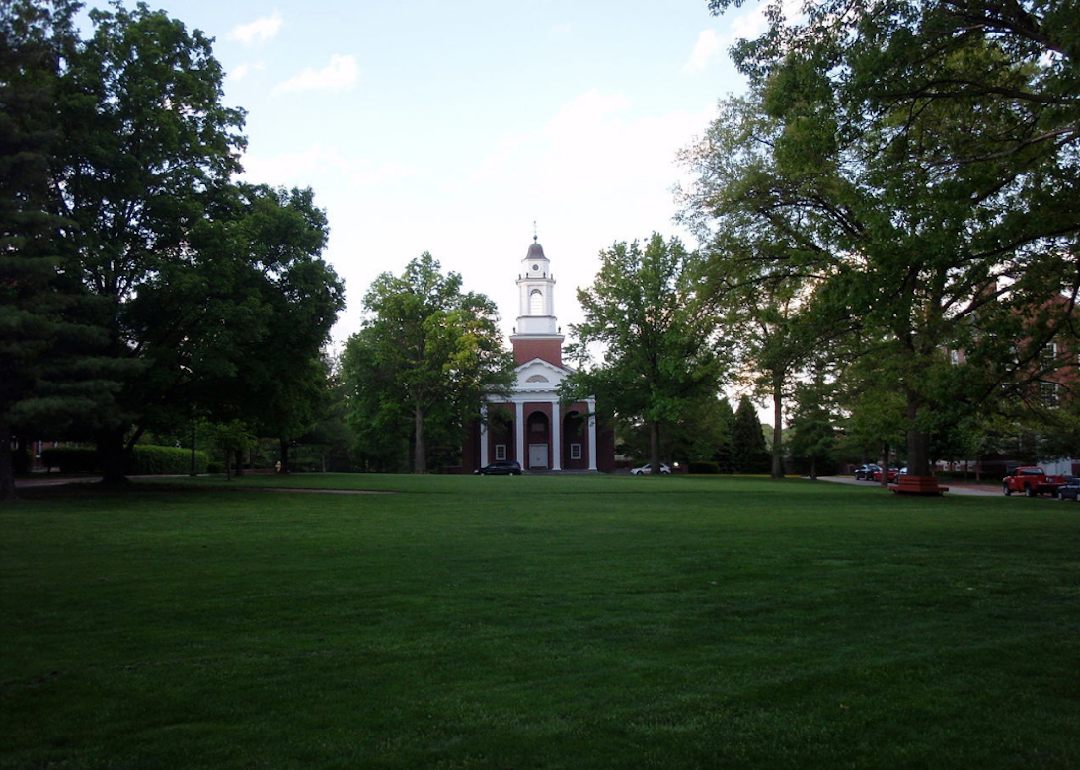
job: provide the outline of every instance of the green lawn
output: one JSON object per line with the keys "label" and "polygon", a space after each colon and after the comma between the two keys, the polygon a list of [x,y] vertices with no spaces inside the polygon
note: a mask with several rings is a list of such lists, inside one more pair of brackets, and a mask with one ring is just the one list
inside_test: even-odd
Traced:
{"label": "green lawn", "polygon": [[[0,768],[634,768],[1080,768],[1080,505],[1005,497],[904,499],[875,488],[795,481],[694,477],[424,477],[360,475],[245,478],[227,485],[205,479],[141,485],[120,493],[41,489],[0,510]],[[292,494],[248,489],[256,484],[333,486],[402,491],[392,495]]]}

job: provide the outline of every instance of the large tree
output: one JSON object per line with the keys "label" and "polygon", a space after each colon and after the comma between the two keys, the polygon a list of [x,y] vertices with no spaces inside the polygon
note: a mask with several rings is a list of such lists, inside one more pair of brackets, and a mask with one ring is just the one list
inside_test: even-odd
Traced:
{"label": "large tree", "polygon": [[210,418],[244,420],[259,436],[278,439],[286,466],[289,443],[315,425],[330,393],[329,367],[320,352],[344,303],[344,285],[320,256],[329,234],[325,212],[315,206],[312,190],[240,185],[232,189],[221,212],[198,227],[190,240],[203,256],[189,283],[192,296],[175,295],[174,305],[165,312],[190,319],[189,324],[215,323],[217,344],[209,346],[189,333],[179,351],[178,364],[196,360],[189,382],[195,398]]}
{"label": "large tree", "polygon": [[361,330],[348,340],[341,367],[350,401],[350,422],[356,427],[364,453],[389,462],[382,449],[411,438],[413,472],[426,473],[430,450],[438,444],[459,453],[466,422],[479,413],[485,395],[508,387],[512,376],[512,361],[502,342],[496,305],[485,295],[462,291],[461,275],[453,272],[442,275],[439,262],[427,253],[409,263],[400,277],[384,272],[373,283],[363,302],[368,315]]}
{"label": "large tree", "polygon": [[78,4],[61,0],[51,3],[12,3],[4,0],[0,17],[0,373],[0,500],[15,497],[12,457],[7,445],[14,432],[24,437],[33,425],[47,425],[54,430],[69,430],[73,420],[109,391],[109,383],[99,379],[101,369],[84,354],[103,339],[98,329],[78,321],[91,307],[79,284],[60,270],[61,252],[55,232],[71,225],[50,207],[50,154],[62,139],[54,116],[61,61],[76,39],[72,21]]}
{"label": "large tree", "polygon": [[[961,381],[972,405],[1007,381],[1031,372],[1030,363],[1070,313],[1080,282],[1077,253],[1080,214],[1073,203],[1080,188],[1080,92],[1075,47],[1080,16],[1070,4],[830,0],[806,5],[805,13],[789,24],[777,2],[767,34],[735,47],[736,62],[752,81],[751,97],[725,112],[697,154],[703,181],[691,205],[718,218],[734,217],[753,226],[765,226],[803,244],[796,261],[771,261],[772,267],[820,277],[812,302],[819,320],[861,330],[862,354],[894,372],[905,403],[909,467],[916,476],[929,474],[929,435],[936,411]],[[710,141],[739,134],[756,161],[732,164]],[[963,367],[949,364],[951,350],[966,351]],[[714,12],[737,2],[712,0]]]}
{"label": "large tree", "polygon": [[[674,424],[704,397],[717,394],[726,363],[717,348],[715,316],[699,291],[699,258],[674,237],[667,242],[657,233],[643,246],[639,241],[618,243],[600,253],[601,265],[591,287],[577,291],[585,321],[570,326],[575,339],[567,354],[581,364],[580,370],[566,379],[563,391],[571,398],[590,393],[615,410],[621,418],[638,422],[647,428],[650,439],[650,461],[656,474],[660,463],[660,436],[663,426]],[[602,350],[602,361],[594,364],[591,348]]]}
{"label": "large tree", "polygon": [[[83,342],[64,371],[37,378],[29,363],[18,374],[35,382],[30,396],[50,405],[53,415],[35,414],[36,425],[67,437],[93,435],[107,481],[123,479],[125,452],[147,428],[168,428],[195,415],[273,424],[276,433],[302,433],[304,420],[284,419],[296,405],[342,301],[340,281],[318,256],[326,242],[326,216],[313,205],[311,191],[285,191],[235,184],[231,176],[240,170],[243,112],[220,104],[222,73],[206,37],[142,3],[130,11],[118,4],[110,11],[90,11],[92,34],[85,41],[72,34],[50,37],[50,49],[20,72],[21,82],[36,76],[49,84],[46,129],[50,140],[42,158],[49,189],[32,205],[52,222],[46,240],[29,245],[55,255],[49,285],[42,283],[25,302],[47,308],[59,285],[69,298],[59,320],[82,330]],[[28,0],[5,2],[15,18],[32,17],[39,4]],[[59,428],[54,414],[75,412],[80,411],[78,424]],[[70,382],[82,386],[43,400],[58,383]],[[13,248],[20,258],[35,254],[25,241]],[[73,5],[57,0],[55,17],[70,13]],[[62,336],[49,333],[53,348]]]}

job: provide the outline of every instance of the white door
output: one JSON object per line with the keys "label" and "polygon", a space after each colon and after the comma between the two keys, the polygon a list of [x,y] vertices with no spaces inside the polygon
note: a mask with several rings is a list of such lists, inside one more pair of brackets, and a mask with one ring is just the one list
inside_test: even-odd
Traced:
{"label": "white door", "polygon": [[529,468],[548,468],[548,448],[547,444],[531,444],[529,447]]}

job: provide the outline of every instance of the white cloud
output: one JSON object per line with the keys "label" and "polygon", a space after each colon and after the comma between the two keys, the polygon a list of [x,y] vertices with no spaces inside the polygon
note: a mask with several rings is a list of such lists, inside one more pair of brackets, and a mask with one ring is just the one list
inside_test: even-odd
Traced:
{"label": "white cloud", "polygon": [[515,158],[518,150],[535,138],[535,136],[524,135],[502,137],[495,149],[481,164],[479,169],[470,176],[466,182],[466,186],[482,185],[487,183],[501,173],[508,163],[512,162]]}
{"label": "white cloud", "polygon": [[704,70],[714,58],[717,58],[721,51],[721,37],[713,30],[705,30],[700,33],[689,60],[683,67],[683,72],[692,73]]}
{"label": "white cloud", "polygon": [[258,61],[256,62],[244,62],[235,67],[232,71],[228,73],[228,77],[233,80],[238,82],[244,79],[253,73],[262,71],[266,69],[265,62]]}
{"label": "white cloud", "polygon": [[352,187],[382,187],[401,180],[418,176],[416,169],[410,166],[392,161],[380,164],[376,164],[369,160],[365,159],[360,161],[350,164],[348,179],[349,183]]}
{"label": "white cloud", "polygon": [[275,10],[271,16],[261,18],[248,24],[235,26],[226,37],[231,40],[236,40],[247,45],[268,40],[276,35],[282,25],[282,18],[279,12]]}
{"label": "white cloud", "polygon": [[382,186],[418,175],[414,168],[395,162],[376,163],[369,159],[359,159],[344,155],[336,148],[316,142],[303,150],[269,157],[247,153],[243,158],[246,179],[255,183],[263,183],[279,186],[307,186],[315,184],[318,179],[328,180],[337,179],[354,188]]}
{"label": "white cloud", "polygon": [[277,186],[309,186],[316,175],[339,166],[341,158],[334,148],[327,148],[319,141],[304,150],[267,157],[246,153],[242,160],[246,178],[255,183],[264,183]]}
{"label": "white cloud", "polygon": [[[722,58],[728,48],[741,39],[755,39],[767,31],[769,22],[766,16],[767,3],[759,3],[745,11],[730,15],[729,32],[722,34],[710,29],[700,32],[693,50],[682,71],[691,74],[704,70],[716,60]],[[799,19],[803,17],[802,0],[782,0],[781,7],[784,16],[789,19]]]}
{"label": "white cloud", "polygon": [[333,55],[329,64],[321,70],[316,70],[308,68],[291,78],[281,83],[275,89],[276,93],[315,90],[341,90],[349,87],[354,84],[360,74],[353,55]]}

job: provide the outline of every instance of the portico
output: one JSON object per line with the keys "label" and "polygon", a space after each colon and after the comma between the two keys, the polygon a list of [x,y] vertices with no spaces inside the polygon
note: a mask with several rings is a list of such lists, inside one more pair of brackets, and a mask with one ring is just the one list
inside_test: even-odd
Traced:
{"label": "portico", "polygon": [[535,237],[521,265],[517,281],[519,292],[519,313],[511,340],[515,363],[515,382],[510,395],[491,396],[484,407],[476,434],[466,449],[465,465],[474,469],[499,460],[517,460],[524,470],[571,471],[611,471],[614,467],[614,449],[610,433],[597,428],[595,399],[591,397],[571,403],[562,403],[558,390],[563,380],[574,371],[562,364],[563,339],[554,310],[554,278],[548,259]]}

